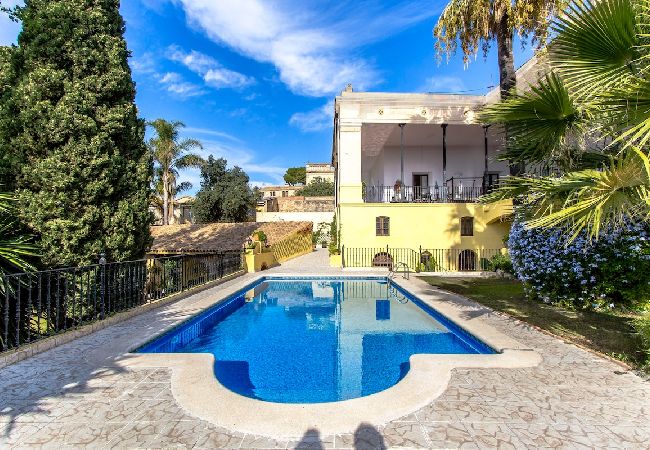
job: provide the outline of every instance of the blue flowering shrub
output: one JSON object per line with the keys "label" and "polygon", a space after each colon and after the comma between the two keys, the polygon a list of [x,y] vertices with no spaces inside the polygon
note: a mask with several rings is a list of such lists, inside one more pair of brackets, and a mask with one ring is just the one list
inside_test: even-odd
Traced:
{"label": "blue flowering shrub", "polygon": [[515,219],[510,233],[508,245],[515,275],[525,284],[527,296],[549,303],[555,303],[566,307],[586,309],[611,308],[617,306],[642,310],[650,306],[650,231],[648,225],[627,225],[611,231],[591,242],[582,234],[567,246],[565,238],[558,229],[528,229]]}

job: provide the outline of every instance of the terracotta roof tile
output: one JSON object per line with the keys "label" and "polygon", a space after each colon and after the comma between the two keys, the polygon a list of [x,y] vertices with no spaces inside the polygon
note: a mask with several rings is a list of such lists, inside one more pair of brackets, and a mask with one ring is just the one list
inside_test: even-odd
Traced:
{"label": "terracotta roof tile", "polygon": [[155,226],[150,228],[154,241],[149,253],[212,252],[230,250],[240,250],[247,239],[254,231],[261,230],[266,234],[268,241],[271,245],[289,235],[299,231],[311,232],[313,227],[311,222],[248,222],[240,223],[183,224],[179,225]]}

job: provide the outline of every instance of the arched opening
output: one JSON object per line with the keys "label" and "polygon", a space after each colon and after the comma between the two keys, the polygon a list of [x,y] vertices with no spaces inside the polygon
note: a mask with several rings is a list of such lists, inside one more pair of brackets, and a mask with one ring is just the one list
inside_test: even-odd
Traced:
{"label": "arched opening", "polygon": [[373,257],[372,264],[373,267],[385,267],[392,268],[393,262],[393,258],[389,253],[385,252],[380,252]]}
{"label": "arched opening", "polygon": [[476,254],[471,250],[464,250],[460,252],[458,259],[458,270],[463,271],[476,271]]}

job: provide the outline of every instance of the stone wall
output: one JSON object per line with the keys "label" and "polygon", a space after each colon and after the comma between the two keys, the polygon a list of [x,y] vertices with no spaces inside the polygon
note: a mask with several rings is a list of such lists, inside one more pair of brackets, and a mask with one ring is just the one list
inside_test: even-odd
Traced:
{"label": "stone wall", "polygon": [[334,197],[313,197],[296,196],[292,197],[277,197],[277,210],[272,212],[333,212],[335,208],[334,205]]}

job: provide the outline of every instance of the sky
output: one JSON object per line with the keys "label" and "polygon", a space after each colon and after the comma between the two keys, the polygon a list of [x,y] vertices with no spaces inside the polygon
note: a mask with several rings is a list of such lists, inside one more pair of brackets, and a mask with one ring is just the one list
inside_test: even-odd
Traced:
{"label": "sky", "polygon": [[[485,58],[480,54],[466,65],[460,55],[440,61],[436,58],[432,30],[446,2],[434,0],[122,0],[121,12],[126,22],[126,40],[132,55],[130,62],[137,90],[136,102],[141,116],[147,120],[161,118],[185,122],[184,136],[198,139],[203,145],[202,156],[226,157],[230,166],[238,165],[247,172],[253,185],[283,184],[282,177],[287,167],[302,166],[308,162],[329,162],[331,158],[333,100],[350,82],[355,91],[464,93],[481,95],[499,83],[495,49]],[[0,45],[14,44],[21,27],[0,14]],[[193,184],[191,195],[200,188],[199,170],[183,170],[180,178]],[[515,47],[515,64],[520,67],[532,54],[531,47]],[[12,6],[17,0],[0,0],[3,5]]]}

